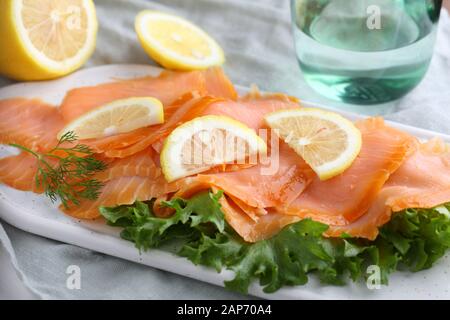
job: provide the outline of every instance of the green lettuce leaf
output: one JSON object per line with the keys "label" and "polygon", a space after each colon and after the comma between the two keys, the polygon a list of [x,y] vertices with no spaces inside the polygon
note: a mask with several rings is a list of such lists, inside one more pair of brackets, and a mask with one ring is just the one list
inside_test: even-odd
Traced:
{"label": "green lettuce leaf", "polygon": [[246,293],[250,285],[256,278],[267,293],[274,292],[284,286],[302,285],[307,283],[309,274],[316,273],[323,283],[338,285],[345,284],[347,278],[357,281],[368,277],[367,268],[372,265],[380,267],[381,284],[387,284],[389,273],[399,269],[407,269],[414,272],[431,267],[450,248],[450,204],[444,205],[431,209],[409,209],[395,214],[389,223],[382,227],[376,241],[354,238],[345,233],[340,238],[324,238],[323,233],[328,229],[327,225],[307,219],[288,226],[272,238],[252,244],[244,241],[225,221],[219,201],[222,193],[205,192],[188,199],[174,199],[163,204],[175,212],[170,218],[158,218],[152,213],[153,202],[137,202],[133,205],[110,208],[101,208],[100,212],[110,225],[123,228],[121,235],[124,239],[132,241],[140,251],[158,247],[170,241],[181,240],[182,244],[178,254],[198,265],[203,265],[214,268],[219,272],[223,269],[234,270],[235,278],[225,283],[226,288]]}
{"label": "green lettuce leaf", "polygon": [[333,257],[326,251],[322,234],[327,229],[326,225],[315,222],[309,219],[305,219],[297,223],[284,228],[279,234],[268,240],[260,241],[254,244],[246,244],[242,249],[239,256],[228,266],[235,271],[236,277],[232,280],[225,283],[228,288],[242,292],[246,292],[249,285],[254,278],[259,278],[261,284],[266,292],[273,292],[285,285],[301,285],[306,283],[308,278],[307,273],[314,270],[325,271],[333,265]]}
{"label": "green lettuce leaf", "polygon": [[147,202],[142,202],[138,201],[131,206],[103,207],[99,209],[102,216],[106,219],[108,224],[112,226],[122,227],[121,237],[127,240],[134,242],[137,248],[144,251],[153,248],[158,247],[171,240],[191,240],[198,239],[203,233],[207,232],[208,224],[212,224],[219,232],[223,231],[225,223],[218,201],[221,195],[221,192],[215,195],[209,192],[194,196],[188,201],[181,199],[176,199],[163,203],[164,206],[174,209],[174,214],[168,218],[159,218],[154,215],[153,210],[153,201]]}

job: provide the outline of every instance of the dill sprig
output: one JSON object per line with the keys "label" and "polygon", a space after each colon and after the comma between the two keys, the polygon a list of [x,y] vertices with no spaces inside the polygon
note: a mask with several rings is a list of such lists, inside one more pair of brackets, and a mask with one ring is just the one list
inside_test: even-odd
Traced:
{"label": "dill sprig", "polygon": [[105,170],[107,166],[104,162],[95,158],[92,150],[88,145],[79,144],[69,147],[67,145],[73,145],[77,140],[75,133],[71,131],[64,134],[59,140],[56,146],[48,152],[43,153],[37,152],[18,144],[9,144],[12,146],[29,153],[37,158],[37,172],[35,176],[35,181],[36,187],[42,187],[46,196],[53,202],[60,200],[65,208],[69,208],[70,205],[79,206],[82,199],[93,200],[97,199],[104,184],[97,180],[92,178],[95,173]]}

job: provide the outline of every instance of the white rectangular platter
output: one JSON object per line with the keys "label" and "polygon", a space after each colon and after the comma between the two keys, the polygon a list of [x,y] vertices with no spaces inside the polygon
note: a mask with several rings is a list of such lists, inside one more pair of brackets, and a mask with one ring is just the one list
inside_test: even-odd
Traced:
{"label": "white rectangular platter", "polygon": [[[73,219],[63,214],[43,196],[15,190],[0,184],[0,218],[10,224],[27,232],[100,252],[217,285],[222,286],[224,281],[233,278],[231,270],[218,273],[211,269],[194,265],[188,260],[160,250],[153,250],[140,254],[131,242],[123,240],[119,237],[120,229],[107,226],[101,221],[89,222]],[[342,287],[323,285],[312,275],[307,286],[286,287],[272,294],[265,294],[256,282],[251,285],[249,293],[255,296],[272,299],[424,299],[450,299],[450,257],[446,256],[431,269],[417,273],[399,272],[392,275],[388,286],[383,286],[379,289],[369,290],[363,282],[351,283]],[[40,98],[52,104],[59,105],[68,90],[77,87],[149,75],[158,75],[162,70],[153,66],[131,65],[109,65],[79,71],[65,78],[53,81],[33,83],[21,83],[0,89],[0,99],[19,97]],[[423,140],[438,136],[450,143],[450,136],[391,122],[392,126],[403,130]],[[0,146],[0,157],[11,155],[16,151],[4,146]],[[337,111],[354,120],[362,118],[362,116]],[[303,106],[327,108],[310,103],[302,102]],[[243,93],[246,88],[239,88]]]}

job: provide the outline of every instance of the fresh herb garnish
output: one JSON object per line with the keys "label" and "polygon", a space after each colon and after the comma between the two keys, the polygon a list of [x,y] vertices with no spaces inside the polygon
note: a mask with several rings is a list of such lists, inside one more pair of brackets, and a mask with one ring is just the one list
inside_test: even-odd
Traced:
{"label": "fresh herb garnish", "polygon": [[[213,234],[218,230],[223,231],[225,223],[218,201],[222,193],[215,195],[211,193],[203,193],[186,201],[182,199],[175,199],[164,203],[165,206],[175,209],[175,213],[170,218],[158,218],[152,212],[152,202],[145,203],[137,201],[134,205],[130,206],[125,205],[111,208],[100,207],[100,212],[110,225],[124,227],[124,229],[121,234],[122,238],[135,242],[137,248],[144,251],[148,249],[158,247],[165,242],[174,238],[183,238],[187,240],[194,240],[199,238],[202,233],[208,233]],[[212,223],[212,227],[207,225]]]}
{"label": "fresh herb garnish", "polygon": [[407,268],[414,272],[428,268],[450,248],[450,204],[431,209],[408,209],[394,215],[390,222],[380,229],[380,234],[375,241],[353,238],[346,235],[340,238],[324,238],[323,233],[328,229],[327,225],[307,219],[298,222],[288,226],[272,238],[252,244],[244,242],[224,220],[218,200],[221,195],[207,192],[195,196],[189,200],[177,199],[164,203],[176,211],[171,218],[157,218],[152,212],[152,203],[137,202],[133,205],[99,209],[110,225],[124,228],[121,237],[134,242],[139,251],[158,247],[168,242],[181,239],[183,243],[179,255],[187,258],[194,263],[212,267],[219,271],[225,268],[235,271],[235,278],[225,283],[226,287],[246,294],[250,283],[257,278],[266,292],[273,292],[286,285],[301,285],[307,283],[309,273],[316,273],[323,283],[338,285],[344,284],[346,276],[355,281],[368,277],[366,271],[368,266],[375,265],[379,267],[381,272],[381,283],[386,285],[389,273],[397,270]]}
{"label": "fresh herb garnish", "polygon": [[66,132],[59,140],[55,147],[47,152],[43,153],[37,152],[18,144],[9,144],[12,146],[20,149],[33,155],[37,160],[37,171],[35,177],[35,184],[37,188],[42,188],[46,196],[53,202],[60,200],[65,208],[69,208],[70,205],[78,206],[81,199],[94,200],[98,198],[100,191],[103,186],[102,182],[92,178],[95,173],[102,171],[106,169],[106,164],[102,161],[95,158],[93,152],[89,146],[81,144],[72,145],[78,140],[74,132]]}

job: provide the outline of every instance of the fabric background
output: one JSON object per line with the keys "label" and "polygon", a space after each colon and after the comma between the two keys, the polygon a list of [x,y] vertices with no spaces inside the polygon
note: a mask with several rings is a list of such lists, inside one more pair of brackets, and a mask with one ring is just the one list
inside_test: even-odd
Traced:
{"label": "fabric background", "polygon": [[[156,1],[134,0],[129,1],[113,0],[95,0],[100,26],[96,51],[86,67],[116,63],[131,63],[154,64],[141,49],[134,31],[134,18],[138,11],[146,8],[175,13],[195,22],[216,38],[225,50],[227,58],[225,70],[234,83],[246,86],[256,83],[262,90],[287,92],[303,99],[366,113],[376,113],[387,108],[393,111],[386,118],[419,127],[450,134],[450,42],[450,20],[446,11],[442,12],[437,43],[432,63],[424,80],[413,92],[400,101],[382,106],[372,106],[358,109],[329,101],[312,91],[303,80],[295,58],[290,27],[289,0],[162,0]],[[210,285],[176,275],[30,234],[4,223],[0,228],[0,239],[4,248],[11,256],[13,264],[24,283],[41,298],[48,299],[137,299],[242,299],[247,297]],[[82,272],[82,290],[68,290],[66,286],[66,267],[72,264],[80,265]],[[0,86],[11,84],[9,80],[0,77]]]}

